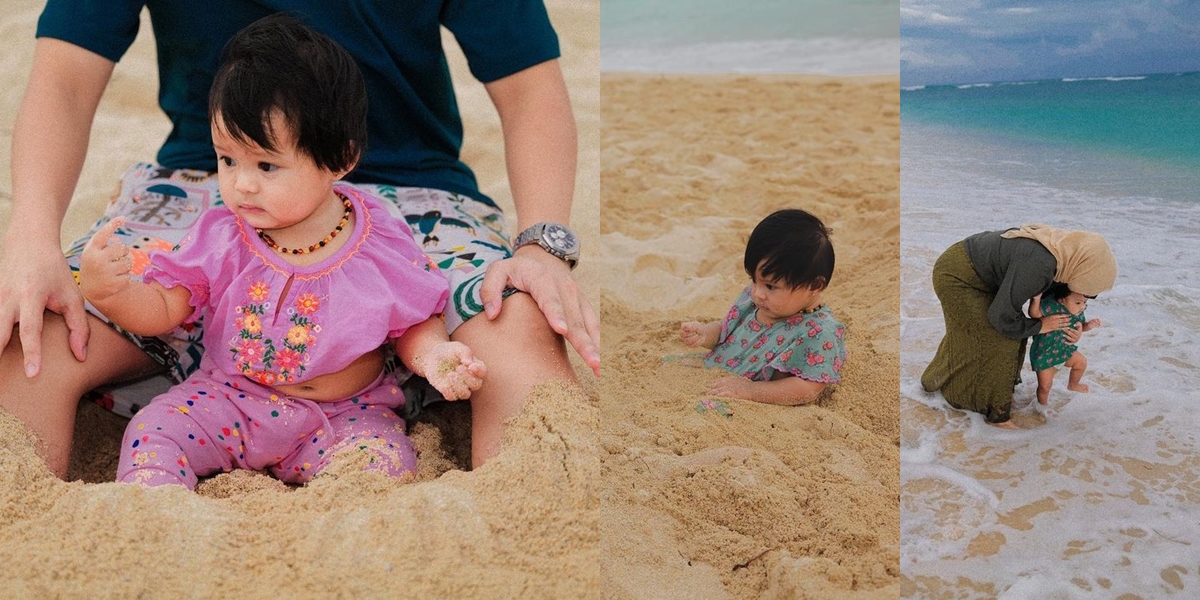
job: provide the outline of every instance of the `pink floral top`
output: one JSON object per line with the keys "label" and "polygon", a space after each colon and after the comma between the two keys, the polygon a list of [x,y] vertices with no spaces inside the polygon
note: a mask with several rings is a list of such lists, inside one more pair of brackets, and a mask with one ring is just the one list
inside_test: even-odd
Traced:
{"label": "pink floral top", "polygon": [[241,374],[265,385],[292,384],[344,369],[353,361],[443,310],[448,294],[448,282],[417,246],[408,228],[390,216],[378,200],[354,188],[337,186],[336,190],[353,202],[356,220],[349,240],[331,256],[316,264],[298,267],[285,261],[225,206],[217,206],[203,214],[183,241],[171,251],[150,252],[151,265],[142,278],[171,288],[182,284],[191,291],[190,303],[195,309],[186,321],[191,322],[203,317],[206,350],[200,367]]}
{"label": "pink floral top", "polygon": [[754,381],[768,381],[779,371],[811,381],[836,384],[843,378],[841,373],[846,357],[844,344],[845,326],[834,318],[828,308],[822,307],[811,313],[797,315],[768,325],[756,319],[757,310],[752,301],[748,286],[730,309],[722,325],[717,344],[704,360],[708,367],[718,366]]}

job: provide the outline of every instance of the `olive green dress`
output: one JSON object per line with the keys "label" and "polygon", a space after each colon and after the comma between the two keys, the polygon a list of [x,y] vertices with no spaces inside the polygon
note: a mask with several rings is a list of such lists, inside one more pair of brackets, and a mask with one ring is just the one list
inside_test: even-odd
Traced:
{"label": "olive green dress", "polygon": [[977,234],[953,245],[940,256],[933,268],[933,287],[943,309],[946,332],[935,356],[920,380],[927,392],[940,391],[948,403],[957,408],[982,413],[989,423],[1009,421],[1014,387],[1020,380],[1019,373],[1024,360],[1027,338],[1039,331],[1040,321],[1025,316],[1022,308],[1025,302],[1051,285],[1056,267],[1054,257],[1036,241],[1025,239],[1002,239],[999,231]]}

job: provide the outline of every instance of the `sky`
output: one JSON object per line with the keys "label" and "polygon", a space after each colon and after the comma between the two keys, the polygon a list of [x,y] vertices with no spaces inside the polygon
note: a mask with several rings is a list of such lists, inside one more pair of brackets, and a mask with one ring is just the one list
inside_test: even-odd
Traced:
{"label": "sky", "polygon": [[994,0],[900,0],[901,48],[900,65],[901,85],[957,84],[1073,77],[1094,77],[1140,75],[1154,73],[1200,71],[1200,0],[1033,0],[1025,2]]}

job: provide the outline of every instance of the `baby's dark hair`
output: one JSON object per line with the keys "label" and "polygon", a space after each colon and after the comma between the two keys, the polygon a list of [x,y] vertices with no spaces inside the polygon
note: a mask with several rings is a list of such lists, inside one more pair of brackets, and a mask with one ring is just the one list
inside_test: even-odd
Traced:
{"label": "baby's dark hair", "polygon": [[798,209],[784,209],[773,213],[761,221],[753,230],[747,243],[744,260],[744,268],[751,277],[755,277],[761,264],[761,275],[780,280],[793,288],[806,287],[822,289],[828,286],[834,269],[835,257],[830,238],[831,231],[816,217],[806,211]]}
{"label": "baby's dark hair", "polygon": [[365,151],[366,133],[367,97],[363,78],[352,57],[332,39],[306,26],[296,17],[287,13],[277,13],[250,24],[231,38],[222,51],[222,61],[210,90],[208,106],[210,118],[216,120],[239,143],[250,141],[267,151],[277,151],[278,133],[271,130],[270,115],[275,109],[280,112],[294,135],[298,150],[312,158],[317,166],[332,172],[350,170]]}
{"label": "baby's dark hair", "polygon": [[1070,294],[1071,292],[1067,284],[1059,282],[1054,282],[1043,294],[1043,296],[1047,296],[1056,300],[1061,300]]}

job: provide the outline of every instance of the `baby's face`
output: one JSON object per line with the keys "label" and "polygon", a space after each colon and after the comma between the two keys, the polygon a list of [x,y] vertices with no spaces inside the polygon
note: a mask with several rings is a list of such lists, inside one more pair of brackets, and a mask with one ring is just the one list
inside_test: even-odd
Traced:
{"label": "baby's face", "polygon": [[1071,292],[1062,299],[1062,303],[1072,315],[1080,315],[1087,307],[1088,298],[1080,293]]}

